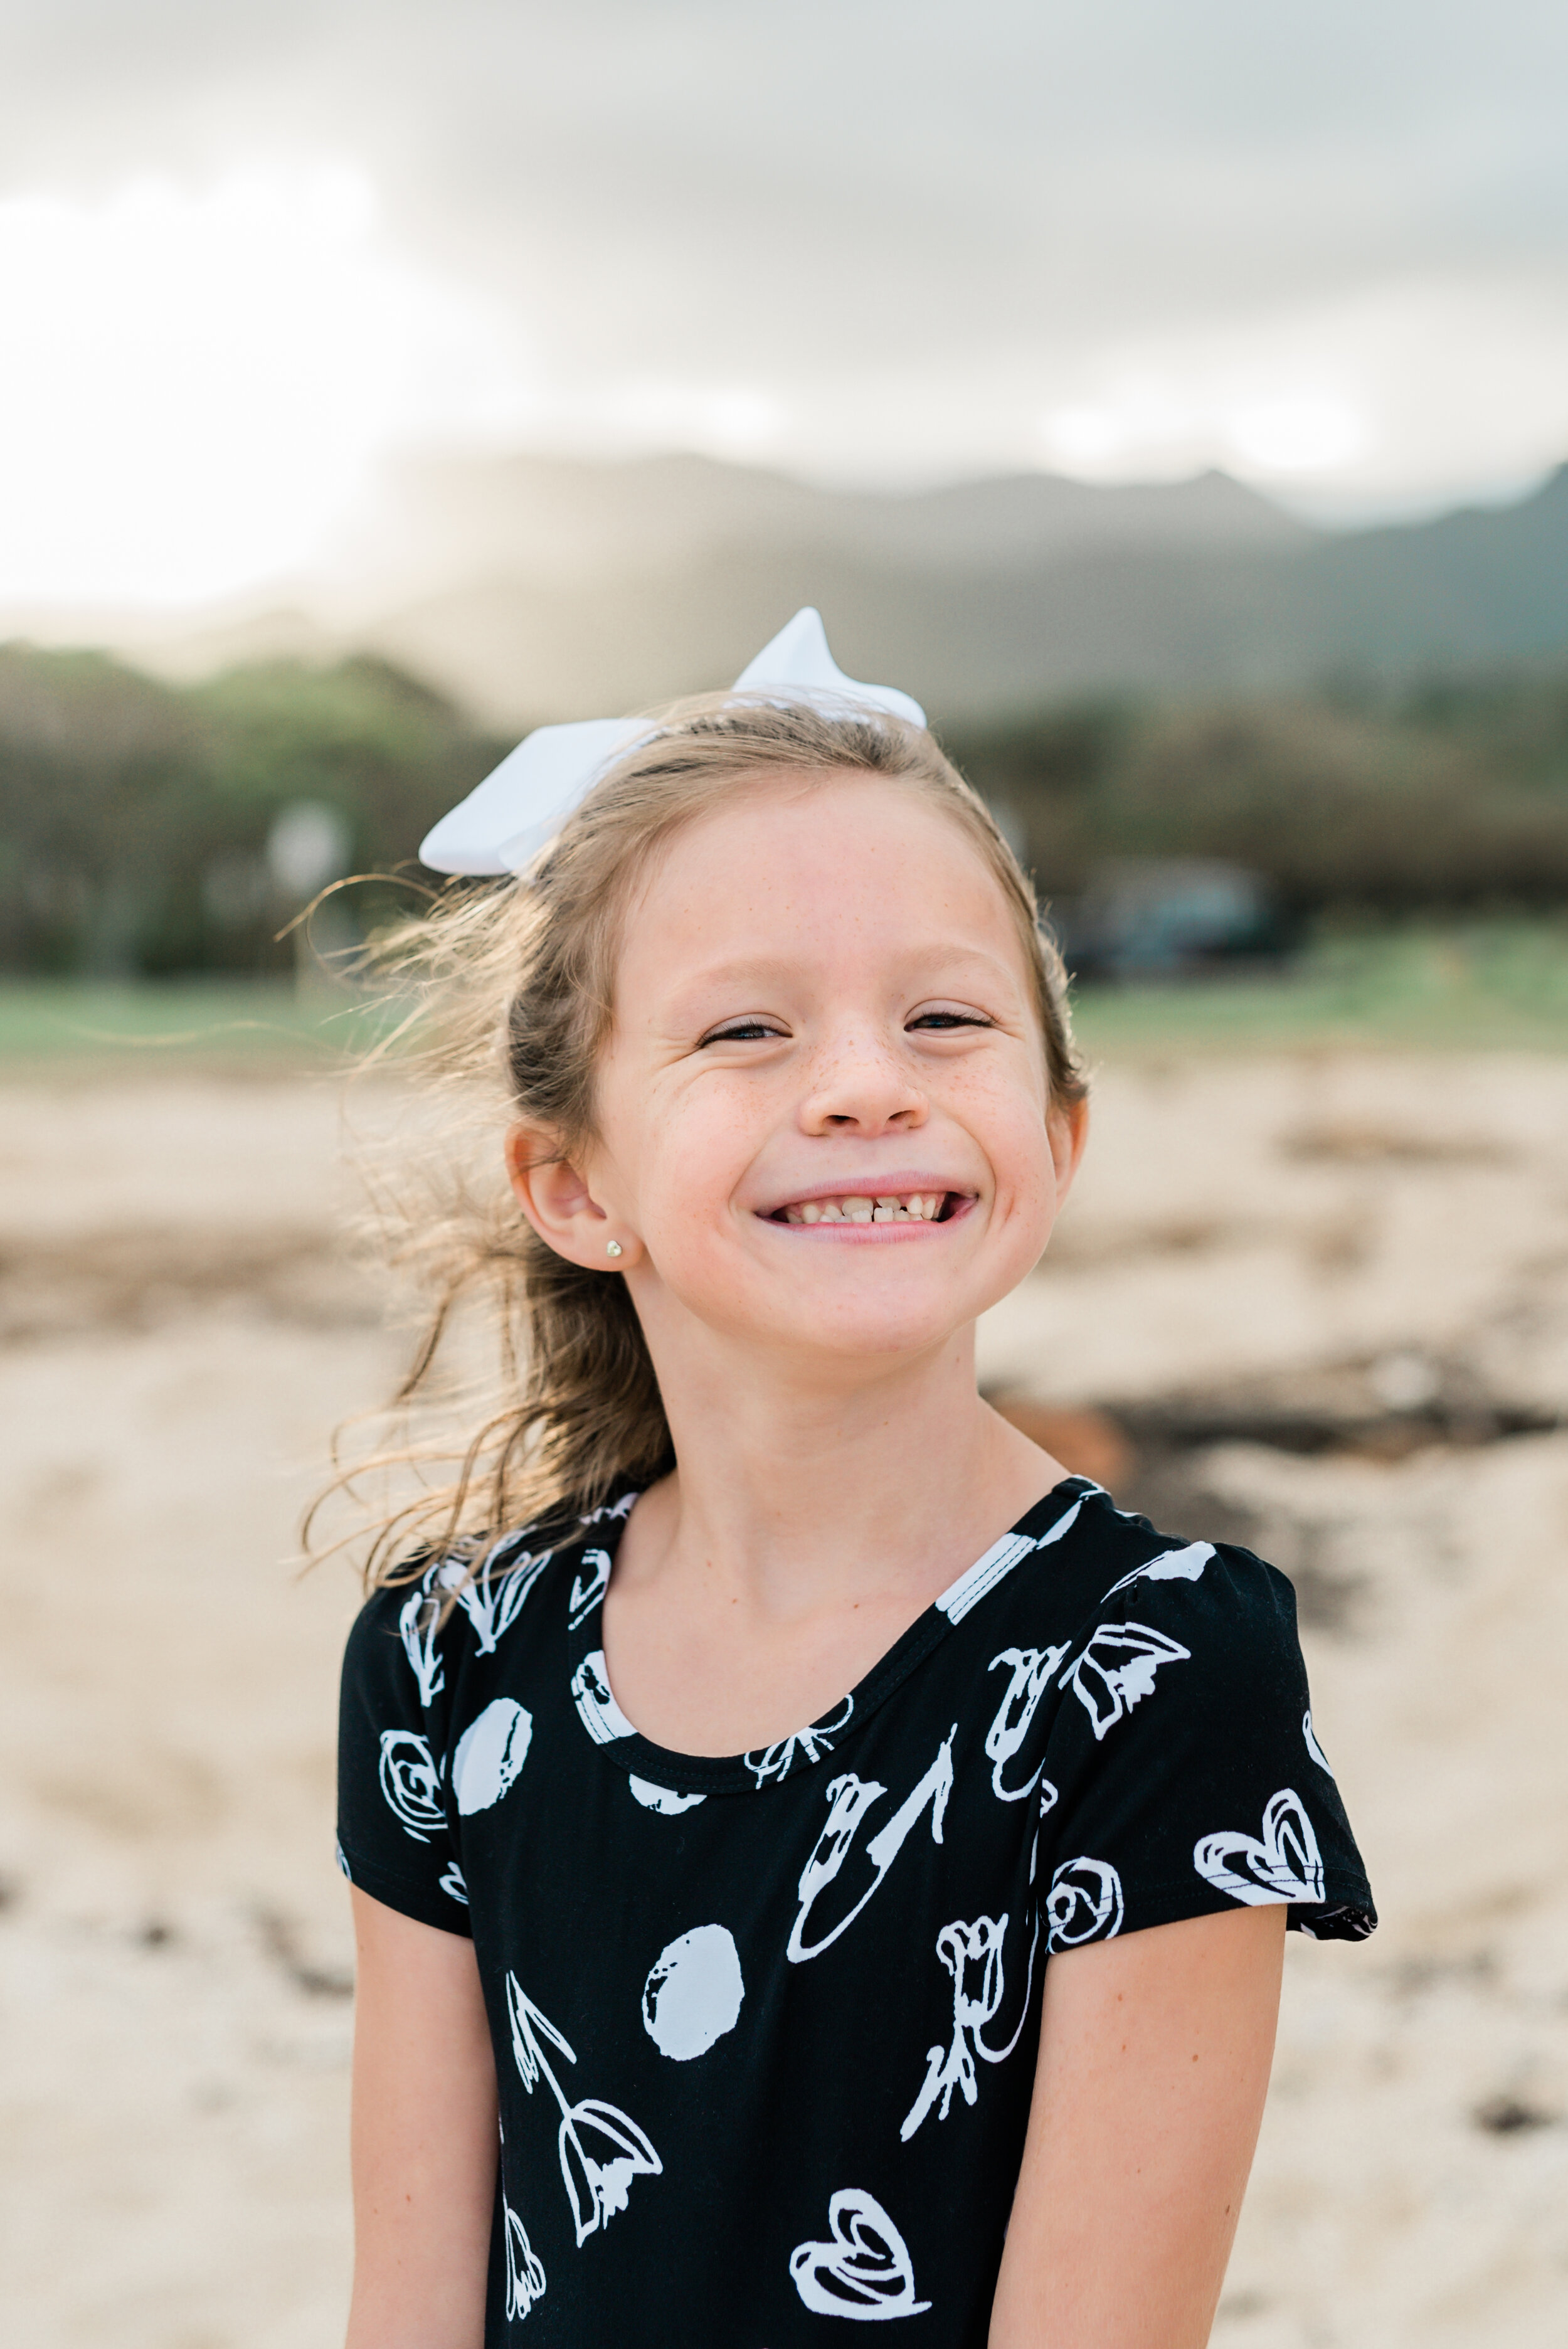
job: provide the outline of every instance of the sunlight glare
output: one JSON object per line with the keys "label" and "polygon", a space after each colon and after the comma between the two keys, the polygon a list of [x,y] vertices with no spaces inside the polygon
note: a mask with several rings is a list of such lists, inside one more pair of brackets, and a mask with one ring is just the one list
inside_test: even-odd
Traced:
{"label": "sunlight glare", "polygon": [[1360,459],[1372,441],[1368,420],[1351,401],[1336,392],[1310,387],[1243,392],[1222,383],[1181,389],[1168,381],[1144,378],[1117,382],[1101,398],[1057,408],[1040,418],[1041,439],[1052,460],[1067,473],[1092,481],[1174,477],[1212,465],[1253,479],[1291,474],[1331,474]]}
{"label": "sunlight glare", "polygon": [[1222,419],[1229,444],[1243,466],[1267,473],[1330,471],[1357,459],[1367,445],[1368,435],[1365,420],[1345,401],[1326,394],[1305,392],[1236,404]]}
{"label": "sunlight glare", "polygon": [[376,191],[359,169],[341,162],[302,171],[242,170],[198,191],[164,177],[141,177],[96,202],[40,191],[0,199],[0,598],[12,604],[179,603],[235,592],[304,563],[348,507],[379,456],[418,437],[515,429],[527,409],[523,365],[510,329],[478,298],[449,289],[388,252],[378,237]]}
{"label": "sunlight glare", "polygon": [[783,405],[765,391],[741,386],[712,386],[643,380],[622,384],[583,403],[585,422],[597,426],[609,442],[637,450],[691,450],[735,461],[762,454],[777,441],[787,420]]}

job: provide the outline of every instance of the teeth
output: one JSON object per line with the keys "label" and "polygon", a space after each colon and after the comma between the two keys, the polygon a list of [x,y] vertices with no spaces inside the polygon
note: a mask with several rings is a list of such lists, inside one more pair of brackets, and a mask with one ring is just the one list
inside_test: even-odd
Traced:
{"label": "teeth", "polygon": [[787,1206],[783,1211],[785,1221],[797,1225],[851,1222],[855,1223],[938,1220],[945,1195],[940,1191],[933,1194],[880,1195],[873,1199],[854,1194],[836,1199],[810,1201]]}

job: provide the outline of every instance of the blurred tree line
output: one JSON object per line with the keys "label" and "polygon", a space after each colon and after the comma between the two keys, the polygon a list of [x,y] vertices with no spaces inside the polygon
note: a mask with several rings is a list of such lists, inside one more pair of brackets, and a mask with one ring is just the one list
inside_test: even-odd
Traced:
{"label": "blurred tree line", "polygon": [[[418,843],[433,821],[484,775],[507,746],[481,737],[439,696],[377,660],[356,657],[328,670],[287,664],[244,668],[183,688],[158,682],[98,653],[60,653],[0,646],[0,968],[15,973],[159,977],[200,970],[264,974],[294,968],[294,946],[276,934],[300,908],[301,890],[277,850],[281,819],[309,810],[343,873],[414,873]],[[397,894],[391,886],[347,893],[356,926],[372,923]]]}
{"label": "blurred tree line", "polygon": [[[0,968],[16,973],[157,977],[189,971],[269,972],[292,968],[294,947],[275,936],[300,904],[275,850],[288,812],[332,812],[346,873],[413,873],[422,833],[511,747],[480,735],[442,698],[388,666],[364,657],[325,670],[288,664],[244,668],[183,688],[157,682],[105,656],[0,646]],[[1568,904],[1568,669],[1435,685],[1398,700],[1349,690],[1183,706],[1101,701],[994,726],[945,729],[945,744],[1017,838],[1047,900],[1078,896],[1115,860],[1178,856],[1224,860],[1263,875],[1287,921],[1337,909],[1384,917],[1416,911]],[[356,923],[367,927],[397,895],[392,885],[351,893]]]}
{"label": "blurred tree line", "polygon": [[949,729],[944,745],[1018,837],[1044,898],[1077,897],[1109,860],[1176,856],[1229,861],[1263,875],[1287,921],[1335,910],[1376,916],[1507,906],[1536,910],[1568,904],[1568,668],[1432,683],[1401,698],[1348,686],[1318,693],[1174,707],[1099,701],[995,729]]}

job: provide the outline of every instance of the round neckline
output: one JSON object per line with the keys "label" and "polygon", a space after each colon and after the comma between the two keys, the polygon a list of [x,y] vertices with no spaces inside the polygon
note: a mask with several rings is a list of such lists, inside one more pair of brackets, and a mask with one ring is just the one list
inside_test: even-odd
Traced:
{"label": "round neckline", "polygon": [[610,1686],[603,1651],[602,1607],[619,1543],[636,1493],[624,1495],[583,1530],[579,1555],[597,1554],[598,1567],[586,1588],[581,1569],[574,1578],[567,1619],[572,1697],[583,1733],[599,1751],[653,1792],[691,1795],[760,1792],[828,1759],[886,1701],[951,1630],[1032,1550],[1049,1547],[1071,1530],[1086,1500],[1104,1490],[1089,1479],[1069,1475],[1049,1489],[999,1539],[924,1609],[844,1697],[820,1718],[771,1744],[732,1755],[692,1755],[658,1745],[642,1734],[623,1713]]}

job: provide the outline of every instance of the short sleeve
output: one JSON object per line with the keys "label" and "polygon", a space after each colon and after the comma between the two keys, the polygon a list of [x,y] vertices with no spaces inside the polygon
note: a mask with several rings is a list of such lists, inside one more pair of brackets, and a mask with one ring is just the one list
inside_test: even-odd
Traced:
{"label": "short sleeve", "polygon": [[351,1630],[343,1669],[339,1721],[338,1782],[338,1852],[345,1875],[372,1897],[419,1921],[461,1935],[469,1934],[467,1893],[449,1821],[447,1803],[445,1666],[428,1578],[421,1583],[385,1588],[373,1595]]}
{"label": "short sleeve", "polygon": [[1314,1733],[1306,1675],[1296,1633],[1294,1591],[1285,1578],[1243,1550],[1192,1543],[1154,1557],[1113,1586],[1058,1661],[1060,1704],[1053,1721],[1042,1780],[1041,1849],[1051,1860],[1047,1902],[1052,1950],[1238,1906],[1288,1905],[1290,1925],[1316,1939],[1363,1939],[1377,1924],[1371,1893],[1330,1766]]}

